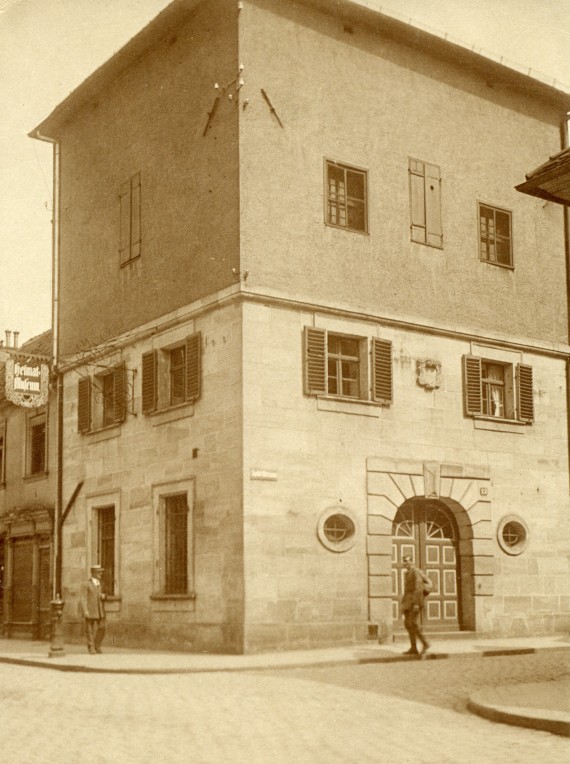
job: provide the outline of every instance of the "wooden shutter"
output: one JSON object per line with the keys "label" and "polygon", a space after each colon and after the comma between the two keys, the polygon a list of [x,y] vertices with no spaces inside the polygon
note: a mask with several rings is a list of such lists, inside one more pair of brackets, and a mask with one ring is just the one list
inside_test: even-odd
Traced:
{"label": "wooden shutter", "polygon": [[327,339],[326,330],[318,328],[305,326],[304,331],[304,392],[308,395],[323,395],[327,393],[326,343]]}
{"label": "wooden shutter", "polygon": [[191,401],[197,400],[200,396],[201,392],[201,333],[198,332],[186,338],[186,400]]}
{"label": "wooden shutter", "polygon": [[146,414],[153,412],[156,408],[157,392],[157,354],[155,350],[142,355],[142,411]]}
{"label": "wooden shutter", "polygon": [[475,356],[465,355],[463,359],[464,383],[464,398],[465,414],[471,416],[482,414],[482,394],[481,371],[481,359]]}
{"label": "wooden shutter", "polygon": [[132,259],[140,256],[141,250],[141,176],[139,172],[131,180],[131,239],[130,243],[131,247],[130,257]]}
{"label": "wooden shutter", "polygon": [[125,364],[121,364],[113,370],[114,413],[114,422],[119,423],[125,420],[127,404],[127,381]]}
{"label": "wooden shutter", "polygon": [[517,367],[517,387],[519,411],[519,420],[528,423],[534,422],[533,380],[533,371],[531,366],[520,364]]}
{"label": "wooden shutter", "polygon": [[129,261],[130,257],[131,225],[131,180],[125,182],[121,185],[120,192],[120,224],[119,245],[120,263],[123,264]]}
{"label": "wooden shutter", "polygon": [[440,169],[437,165],[425,164],[425,193],[426,215],[426,244],[442,248],[443,244],[443,237],[441,213],[441,184]]}
{"label": "wooden shutter", "polygon": [[91,428],[91,381],[87,378],[82,378],[78,380],[78,431],[82,433],[88,432]]}
{"label": "wooden shutter", "polygon": [[409,163],[410,199],[411,221],[411,240],[422,243],[426,242],[425,192],[424,163],[410,158]]}
{"label": "wooden shutter", "polygon": [[440,168],[435,165],[422,162],[414,159],[409,159],[411,224],[411,240],[442,248],[443,244],[443,238],[441,214],[441,183]]}
{"label": "wooden shutter", "polygon": [[381,403],[385,405],[391,405],[393,398],[393,376],[392,353],[392,342],[387,340],[376,338],[372,338],[372,392],[373,400]]}

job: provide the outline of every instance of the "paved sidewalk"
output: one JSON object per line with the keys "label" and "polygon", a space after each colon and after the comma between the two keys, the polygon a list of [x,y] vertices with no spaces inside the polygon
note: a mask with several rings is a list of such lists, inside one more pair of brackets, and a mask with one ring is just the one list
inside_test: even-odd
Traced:
{"label": "paved sidewalk", "polygon": [[[64,654],[50,657],[50,642],[0,639],[0,662],[34,666],[66,671],[143,674],[157,674],[252,670],[340,664],[356,664],[401,661],[416,661],[416,657],[404,655],[408,644],[400,643],[380,644],[373,642],[341,647],[260,653],[245,655],[163,652],[103,645],[103,655],[90,655],[82,644],[64,644]],[[511,638],[465,638],[438,641],[434,635],[433,645],[422,660],[451,659],[466,655],[485,657],[500,655],[534,653],[540,650],[556,650],[569,651],[566,660],[570,660],[570,636],[564,635]]]}
{"label": "paved sidewalk", "polygon": [[[124,674],[180,674],[247,671],[313,666],[356,665],[405,661],[414,662],[418,659],[402,654],[408,645],[402,643],[380,644],[372,642],[344,647],[264,653],[249,655],[227,655],[161,652],[106,646],[102,655],[89,655],[83,645],[71,644],[64,646],[64,654],[50,657],[50,643],[44,642],[0,639],[0,662],[70,672]],[[456,659],[466,656],[488,657],[531,654],[545,650],[558,651],[565,676],[559,681],[488,688],[473,695],[468,702],[470,710],[488,719],[570,736],[570,636],[554,635],[522,638],[467,638],[437,641],[422,660]]]}

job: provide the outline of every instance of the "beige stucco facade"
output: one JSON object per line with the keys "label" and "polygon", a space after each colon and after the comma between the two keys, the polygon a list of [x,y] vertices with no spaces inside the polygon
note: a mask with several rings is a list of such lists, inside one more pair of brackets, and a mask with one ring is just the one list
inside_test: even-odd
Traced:
{"label": "beige stucco facade", "polygon": [[[485,633],[535,633],[568,629],[570,528],[567,389],[568,317],[562,208],[515,192],[525,170],[557,150],[566,96],[444,42],[423,36],[348,2],[330,13],[323,2],[211,1],[174,4],[39,126],[59,144],[61,163],[59,334],[64,384],[63,499],[82,486],[64,526],[64,580],[66,630],[79,640],[78,588],[96,554],[99,510],[114,507],[114,590],[108,604],[110,631],[116,642],[234,652],[391,638],[398,625],[393,573],[393,523],[411,505],[449,517],[456,561],[454,628]],[[523,421],[514,391],[511,415],[498,418],[466,415],[463,357],[483,358],[508,370],[513,387],[520,367],[532,370],[532,421]],[[305,326],[354,339],[359,349],[360,397],[307,393]],[[167,353],[196,334],[201,338],[201,390],[192,402],[145,411],[143,358],[157,351],[159,385],[168,386]],[[440,168],[443,247],[428,246],[410,240],[410,157]],[[326,160],[356,168],[366,176],[367,230],[353,231],[326,224]],[[121,423],[80,431],[78,384],[120,364],[126,369],[127,406]],[[163,595],[163,497],[182,494],[188,498],[188,590],[184,596]],[[512,263],[503,268],[480,259],[478,203],[508,211],[512,224]],[[118,252],[120,184],[140,173],[141,253],[121,265]],[[374,339],[391,346],[391,399],[378,403],[370,393]],[[322,525],[330,514],[349,517],[354,531],[349,545],[328,544]],[[526,531],[524,544],[509,552],[501,534],[510,517]]]}

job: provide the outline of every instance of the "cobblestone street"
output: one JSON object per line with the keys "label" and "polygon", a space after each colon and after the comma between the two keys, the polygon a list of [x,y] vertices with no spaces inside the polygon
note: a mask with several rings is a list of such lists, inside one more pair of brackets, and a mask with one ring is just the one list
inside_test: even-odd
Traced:
{"label": "cobblestone street", "polygon": [[154,676],[70,673],[12,665],[0,665],[0,702],[3,710],[0,737],[3,764],[46,764],[178,762],[384,762],[388,764],[450,762],[543,762],[567,759],[568,740],[548,733],[496,724],[470,714],[464,709],[468,693],[489,685],[554,679],[568,674],[568,652],[546,651],[536,654],[479,659],[467,657],[445,660],[246,672],[228,672]]}

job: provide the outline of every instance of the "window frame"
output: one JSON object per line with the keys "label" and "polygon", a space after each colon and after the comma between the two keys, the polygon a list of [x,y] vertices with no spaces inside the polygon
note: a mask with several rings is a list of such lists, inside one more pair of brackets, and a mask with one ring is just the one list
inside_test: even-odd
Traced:
{"label": "window frame", "polygon": [[[99,564],[104,567],[103,580],[105,585],[104,592],[108,599],[120,599],[120,534],[121,498],[119,489],[111,493],[89,496],[87,500],[87,508],[88,528],[87,557],[88,565]],[[108,582],[108,561],[101,559],[101,535],[102,529],[101,525],[102,513],[112,507],[114,514],[113,543],[113,572],[112,581]]]}
{"label": "window frame", "polygon": [[[513,223],[513,214],[512,210],[479,200],[477,202],[477,228],[479,257],[480,261],[492,265],[512,270],[514,269]],[[481,211],[482,206],[493,211],[494,231],[495,259],[485,256],[483,247],[481,218],[482,220]],[[496,212],[508,216],[509,228],[509,234],[508,238],[509,246],[509,262],[505,263],[497,261],[497,242],[498,238],[496,220]]]}
{"label": "window frame", "polygon": [[[103,579],[102,577],[103,591],[110,596],[115,596],[116,548],[116,509],[114,503],[102,506],[98,506],[94,510],[96,517],[96,544],[97,552],[95,561],[103,567]],[[112,527],[112,534],[105,538],[104,533]],[[106,515],[110,515],[110,522]],[[111,565],[108,559],[111,558]],[[108,544],[109,540],[113,543]],[[108,551],[110,546],[111,552]]]}
{"label": "window frame", "polygon": [[[324,217],[326,225],[335,228],[365,235],[369,235],[369,217],[368,206],[369,202],[368,185],[368,169],[325,158],[324,163]],[[344,171],[344,187],[343,202],[334,199],[338,209],[344,207],[346,220],[345,224],[333,221],[331,213],[331,201],[332,197],[330,191],[329,172],[331,168]],[[348,172],[363,177],[363,199],[348,195]],[[362,202],[362,216],[363,224],[361,228],[349,224],[349,208],[355,208],[358,202]]]}
{"label": "window frame", "polygon": [[109,429],[116,427],[125,421],[128,403],[127,372],[125,362],[110,366],[100,373],[93,376],[79,376],[77,387],[77,428],[79,433],[87,434]]}
{"label": "window frame", "polygon": [[[47,409],[40,409],[27,415],[26,420],[26,461],[25,476],[31,478],[45,477],[48,472],[48,426]],[[34,461],[36,457],[35,447],[39,444],[41,449],[40,464],[39,468],[35,469]],[[43,434],[40,434],[40,440],[36,443],[34,430],[43,425]]]}
{"label": "window frame", "polygon": [[[197,331],[190,334],[178,341],[166,344],[157,349],[153,349],[142,354],[141,364],[142,368],[141,379],[141,406],[143,414],[150,416],[178,408],[191,406],[201,397],[202,377],[202,345],[201,332]],[[182,383],[184,391],[184,398],[177,402],[172,402],[172,353],[181,348],[184,348],[184,364],[182,372]]]}
{"label": "window frame", "polygon": [[[392,341],[383,338],[358,335],[312,326],[305,326],[303,334],[304,394],[310,396],[354,403],[367,403],[388,406],[393,402],[393,374]],[[358,383],[359,397],[330,392],[329,381],[329,341],[330,337],[357,341],[358,345]]]}
{"label": "window frame", "polygon": [[[533,389],[533,367],[525,363],[501,360],[483,355],[467,354],[462,357],[463,384],[462,389],[465,417],[500,423],[514,423],[520,425],[531,425],[535,420]],[[483,376],[483,366],[501,368],[503,373],[503,416],[497,416],[489,412],[485,404],[485,385],[487,385],[487,402],[491,394],[491,387],[495,381],[488,376]]]}
{"label": "window frame", "polygon": [[[167,600],[188,600],[195,599],[194,546],[194,501],[195,483],[194,478],[190,478],[171,483],[157,484],[152,488],[155,523],[154,544],[154,571],[152,599]],[[184,496],[186,503],[186,533],[185,540],[186,558],[185,562],[186,588],[184,592],[167,592],[168,547],[167,530],[167,512],[169,500]]]}

